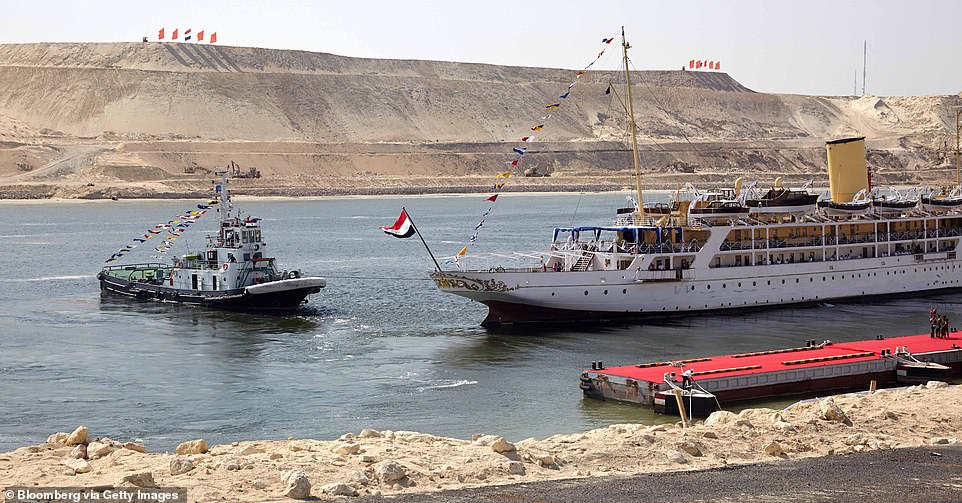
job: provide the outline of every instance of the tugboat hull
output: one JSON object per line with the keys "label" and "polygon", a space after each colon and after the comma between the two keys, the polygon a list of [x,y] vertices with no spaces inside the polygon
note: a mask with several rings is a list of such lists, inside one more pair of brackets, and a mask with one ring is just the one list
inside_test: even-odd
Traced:
{"label": "tugboat hull", "polygon": [[235,310],[278,311],[290,311],[299,308],[308,295],[317,293],[327,284],[323,278],[302,278],[278,281],[239,289],[216,291],[202,291],[186,290],[125,280],[100,273],[99,278],[102,292],[139,299]]}

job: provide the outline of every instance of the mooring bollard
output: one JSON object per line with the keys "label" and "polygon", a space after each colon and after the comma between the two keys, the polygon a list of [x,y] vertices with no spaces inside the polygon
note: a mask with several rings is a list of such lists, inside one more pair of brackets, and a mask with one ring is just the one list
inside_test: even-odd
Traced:
{"label": "mooring bollard", "polygon": [[682,394],[682,391],[678,389],[673,389],[676,399],[677,404],[682,421],[683,427],[687,428],[689,425],[686,408],[685,407]]}
{"label": "mooring bollard", "polygon": [[872,394],[876,392],[877,386],[877,381],[875,380],[871,380],[870,383],[869,389],[869,393]]}

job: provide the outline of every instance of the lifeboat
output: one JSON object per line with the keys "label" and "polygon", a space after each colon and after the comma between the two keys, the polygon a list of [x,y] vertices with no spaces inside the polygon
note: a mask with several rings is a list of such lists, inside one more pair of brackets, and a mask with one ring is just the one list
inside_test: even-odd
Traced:
{"label": "lifeboat", "polygon": [[955,210],[962,208],[962,194],[959,193],[959,188],[957,188],[948,194],[932,195],[934,194],[923,195],[920,199],[920,204],[925,211],[933,213],[942,213]]}

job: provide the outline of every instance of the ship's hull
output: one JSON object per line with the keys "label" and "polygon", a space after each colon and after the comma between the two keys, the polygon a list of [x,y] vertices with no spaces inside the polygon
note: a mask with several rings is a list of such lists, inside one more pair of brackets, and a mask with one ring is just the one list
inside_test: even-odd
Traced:
{"label": "ship's hull", "polygon": [[944,252],[851,260],[651,272],[618,270],[577,272],[491,271],[464,271],[434,273],[433,277],[441,290],[474,300],[488,306],[489,312],[482,325],[491,326],[528,322],[543,323],[573,321],[635,319],[827,302],[844,299],[866,299],[878,296],[896,296],[962,288],[962,261],[955,259],[955,254]]}
{"label": "ship's hull", "polygon": [[[291,311],[300,307],[308,295],[319,292],[324,285],[324,280],[320,278],[304,278],[285,280],[239,289],[216,291],[201,291],[180,289],[125,280],[107,275],[101,274],[99,278],[102,292],[109,294],[123,296],[140,300],[167,302],[223,309],[251,311]],[[258,287],[272,287],[266,289]]]}

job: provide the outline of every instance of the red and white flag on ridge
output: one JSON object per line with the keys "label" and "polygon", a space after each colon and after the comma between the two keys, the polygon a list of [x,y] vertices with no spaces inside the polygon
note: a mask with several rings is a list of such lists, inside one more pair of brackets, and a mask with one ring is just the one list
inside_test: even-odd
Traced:
{"label": "red and white flag on ridge", "polygon": [[402,210],[401,214],[393,225],[389,227],[385,226],[381,226],[380,229],[387,234],[397,238],[408,238],[414,235],[415,231],[411,221],[407,215],[406,210]]}

